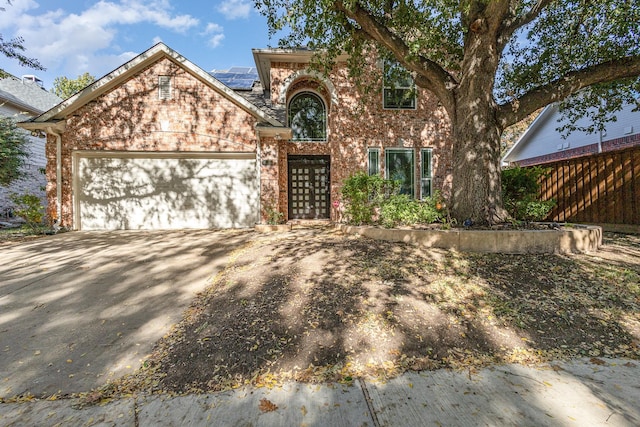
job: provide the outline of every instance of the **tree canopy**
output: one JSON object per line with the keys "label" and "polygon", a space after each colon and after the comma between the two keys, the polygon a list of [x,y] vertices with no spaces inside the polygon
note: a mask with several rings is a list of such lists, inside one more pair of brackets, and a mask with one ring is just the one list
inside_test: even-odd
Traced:
{"label": "tree canopy", "polygon": [[433,93],[445,108],[451,121],[453,144],[453,187],[449,205],[455,217],[487,222],[506,219],[500,193],[500,136],[505,128],[518,122],[542,107],[554,102],[561,102],[575,114],[590,114],[594,119],[606,119],[625,102],[635,102],[640,88],[640,8],[637,0],[375,0],[371,1],[353,0],[257,0],[258,7],[267,18],[271,34],[284,34],[280,41],[281,47],[309,46],[318,52],[318,62],[331,66],[338,54],[348,53],[350,71],[355,77],[372,45],[380,55],[394,58],[413,74],[416,85]]}
{"label": "tree canopy", "polygon": [[28,140],[24,131],[18,128],[12,118],[8,117],[0,116],[0,185],[7,186],[21,178],[24,174],[21,168],[28,155],[26,148]]}
{"label": "tree canopy", "polygon": [[64,76],[56,77],[54,80],[51,92],[55,94],[61,98],[66,99],[95,81],[95,77],[87,72],[81,75],[79,75],[75,80]]}

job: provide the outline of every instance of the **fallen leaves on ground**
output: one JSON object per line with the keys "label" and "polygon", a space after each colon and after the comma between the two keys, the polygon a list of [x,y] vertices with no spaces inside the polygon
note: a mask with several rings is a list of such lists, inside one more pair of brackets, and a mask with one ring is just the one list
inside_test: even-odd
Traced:
{"label": "fallen leaves on ground", "polygon": [[468,254],[343,235],[331,229],[311,229],[274,237],[260,237],[232,254],[230,263],[195,300],[180,323],[160,341],[139,372],[114,382],[109,393],[159,392],[184,393],[224,390],[250,385],[272,388],[287,380],[350,383],[362,377],[384,381],[408,370],[451,368],[472,371],[491,364],[504,363],[536,364],[556,359],[590,357],[592,361],[606,356],[640,359],[640,237],[607,234],[606,247],[593,255],[532,255]]}

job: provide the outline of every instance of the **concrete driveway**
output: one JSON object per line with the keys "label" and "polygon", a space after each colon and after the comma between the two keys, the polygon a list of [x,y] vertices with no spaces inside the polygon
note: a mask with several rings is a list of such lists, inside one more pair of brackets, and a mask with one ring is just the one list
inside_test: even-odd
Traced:
{"label": "concrete driveway", "polygon": [[72,232],[18,244],[0,245],[0,397],[8,397],[30,393],[36,396],[82,392],[97,388],[112,379],[135,370],[157,341],[177,322],[198,291],[203,290],[214,275],[224,267],[229,254],[255,237],[252,231],[195,231],[135,232]]}

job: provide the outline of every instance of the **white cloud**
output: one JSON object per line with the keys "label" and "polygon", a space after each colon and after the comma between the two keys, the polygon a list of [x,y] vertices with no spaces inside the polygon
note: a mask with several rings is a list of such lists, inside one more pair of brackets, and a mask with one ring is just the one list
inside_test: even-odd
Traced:
{"label": "white cloud", "polygon": [[158,36],[155,36],[152,40],[152,44],[155,45],[161,42],[163,42],[162,38]]}
{"label": "white cloud", "polygon": [[209,39],[208,43],[210,47],[215,48],[219,46],[222,42],[225,37],[224,34],[217,34],[215,35]]}
{"label": "white cloud", "polygon": [[167,0],[126,0],[116,1],[100,0],[87,9],[77,13],[69,13],[59,9],[37,14],[38,3],[32,0],[14,1],[6,9],[7,13],[0,12],[0,29],[5,37],[9,35],[7,29],[11,29],[22,37],[29,56],[36,58],[49,69],[56,68],[64,64],[67,70],[72,66],[87,67],[96,62],[105,64],[120,59],[123,54],[115,54],[104,56],[104,61],[99,60],[103,55],[96,54],[101,50],[114,47],[114,40],[117,34],[125,34],[129,31],[135,31],[134,24],[150,24],[171,30],[179,33],[183,33],[199,24],[199,19],[186,14],[174,15],[170,4]]}
{"label": "white cloud", "polygon": [[214,23],[208,23],[203,33],[205,35],[211,34],[214,33],[219,33],[223,32],[223,27],[218,24]]}
{"label": "white cloud", "polygon": [[225,16],[225,18],[231,20],[241,18],[248,18],[250,13],[252,9],[252,3],[245,0],[223,0],[218,6],[217,10]]}
{"label": "white cloud", "polygon": [[214,23],[208,23],[205,29],[200,35],[206,36],[210,36],[208,40],[208,45],[213,48],[220,46],[225,37],[223,33],[224,29],[221,25]]}

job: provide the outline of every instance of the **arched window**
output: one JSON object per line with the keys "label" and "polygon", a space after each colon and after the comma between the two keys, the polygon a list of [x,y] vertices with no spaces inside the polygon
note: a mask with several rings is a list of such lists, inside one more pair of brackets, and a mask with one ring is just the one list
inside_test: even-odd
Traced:
{"label": "arched window", "polygon": [[297,94],[291,99],[288,109],[288,125],[292,130],[293,140],[304,141],[326,141],[326,108],[322,99],[314,93],[310,92],[302,92]]}

